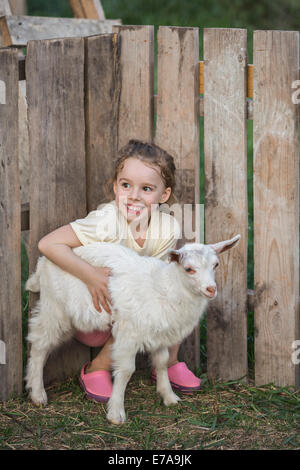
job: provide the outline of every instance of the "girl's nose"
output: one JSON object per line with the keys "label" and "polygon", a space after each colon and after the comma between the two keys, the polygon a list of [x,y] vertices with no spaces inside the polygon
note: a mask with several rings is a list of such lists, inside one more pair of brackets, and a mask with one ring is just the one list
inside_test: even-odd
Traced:
{"label": "girl's nose", "polygon": [[131,194],[130,195],[132,199],[139,200],[140,198],[140,193],[139,188],[132,188]]}

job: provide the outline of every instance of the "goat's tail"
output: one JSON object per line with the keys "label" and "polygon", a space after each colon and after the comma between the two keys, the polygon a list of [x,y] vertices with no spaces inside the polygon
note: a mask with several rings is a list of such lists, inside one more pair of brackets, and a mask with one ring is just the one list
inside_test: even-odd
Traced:
{"label": "goat's tail", "polygon": [[40,291],[40,274],[41,264],[43,260],[43,258],[39,258],[37,265],[36,271],[29,277],[25,285],[25,289],[32,292],[36,293]]}

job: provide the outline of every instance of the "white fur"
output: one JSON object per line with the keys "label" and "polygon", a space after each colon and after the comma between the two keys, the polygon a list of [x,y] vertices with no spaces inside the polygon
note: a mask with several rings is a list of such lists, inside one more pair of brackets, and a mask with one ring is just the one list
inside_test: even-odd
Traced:
{"label": "white fur", "polygon": [[[45,257],[39,258],[36,271],[27,281],[26,289],[35,292],[40,291],[40,299],[33,310],[29,323],[28,341],[32,344],[27,368],[26,388],[31,389],[30,396],[35,403],[46,404],[47,398],[43,382],[43,368],[49,353],[61,343],[71,338],[76,331],[89,332],[96,330],[107,330],[111,325],[114,341],[112,352],[114,382],[112,395],[108,403],[108,419],[114,423],[125,422],[124,397],[126,386],[135,368],[135,356],[138,351],[150,351],[157,376],[157,391],[162,395],[165,405],[175,404],[179,399],[171,389],[167,373],[168,347],[178,344],[191,333],[203,315],[209,294],[212,299],[217,293],[210,294],[206,289],[210,287],[216,288],[214,277],[214,266],[218,259],[216,254],[230,248],[238,242],[239,236],[233,239],[214,245],[192,244],[186,245],[179,250],[170,250],[170,256],[173,261],[169,263],[150,257],[142,257],[130,249],[117,244],[99,243],[78,247],[73,250],[75,254],[94,266],[104,266],[110,268],[112,274],[109,278],[109,290],[113,304],[111,316],[103,310],[100,314],[94,307],[92,299],[86,285],[77,278],[64,271]],[[196,271],[192,274],[186,272],[187,266]]]}

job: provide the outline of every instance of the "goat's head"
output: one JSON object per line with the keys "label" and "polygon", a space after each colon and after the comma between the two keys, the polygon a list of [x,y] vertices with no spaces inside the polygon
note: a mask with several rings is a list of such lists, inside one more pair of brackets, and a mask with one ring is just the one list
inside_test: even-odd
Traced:
{"label": "goat's head", "polygon": [[183,276],[183,281],[186,287],[194,293],[202,296],[208,299],[213,299],[217,294],[217,288],[215,280],[215,272],[219,264],[218,255],[234,247],[240,241],[240,235],[234,236],[234,238],[214,244],[207,245],[196,243],[187,244],[178,250],[169,250],[169,258],[170,262],[176,262]]}

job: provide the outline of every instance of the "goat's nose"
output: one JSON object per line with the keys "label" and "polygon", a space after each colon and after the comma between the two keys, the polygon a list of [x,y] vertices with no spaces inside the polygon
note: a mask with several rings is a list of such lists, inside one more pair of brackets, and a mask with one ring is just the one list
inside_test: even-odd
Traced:
{"label": "goat's nose", "polygon": [[210,286],[206,288],[206,291],[212,296],[214,296],[216,291],[216,287],[214,286]]}

